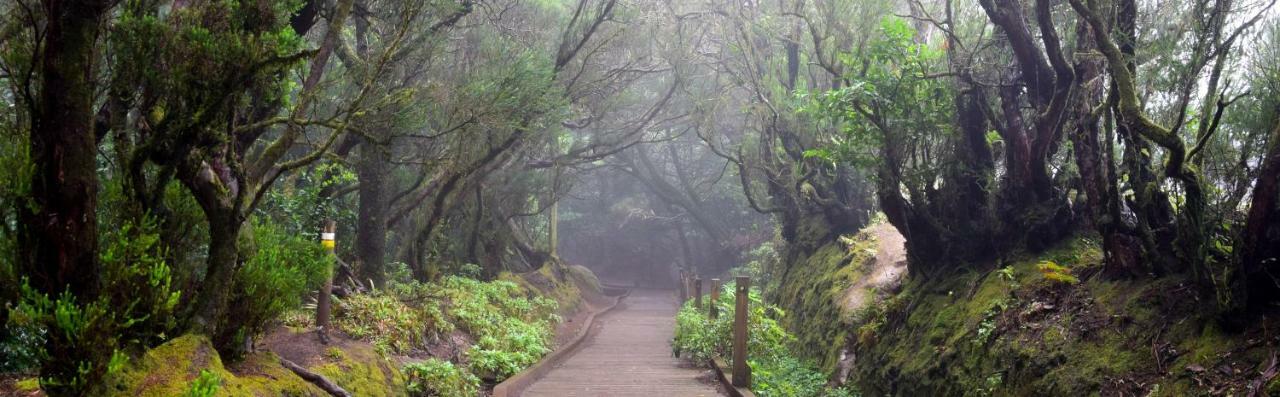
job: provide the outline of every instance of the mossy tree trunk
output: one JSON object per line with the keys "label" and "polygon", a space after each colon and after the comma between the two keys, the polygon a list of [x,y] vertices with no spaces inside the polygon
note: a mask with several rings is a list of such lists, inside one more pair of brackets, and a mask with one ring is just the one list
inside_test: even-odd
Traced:
{"label": "mossy tree trunk", "polygon": [[388,230],[387,214],[389,209],[387,194],[387,180],[390,167],[390,157],[389,148],[367,139],[360,147],[360,158],[355,166],[359,180],[359,192],[358,213],[355,249],[359,264],[358,274],[361,282],[372,282],[378,289],[386,285],[385,266],[386,235]]}
{"label": "mossy tree trunk", "polygon": [[34,171],[32,177],[30,205],[24,206],[24,226],[19,258],[25,258],[23,272],[37,290],[50,295],[68,291],[77,296],[92,297],[99,288],[96,211],[97,197],[97,144],[94,132],[94,63],[100,23],[109,8],[109,1],[70,2],[49,0],[43,3],[47,21],[43,52],[39,67],[41,80],[37,111],[29,141]]}
{"label": "mossy tree trunk", "polygon": [[[97,141],[94,130],[95,64],[101,22],[111,7],[112,2],[95,0],[77,2],[57,0],[45,0],[42,5],[45,19],[43,49],[38,66],[40,82],[29,142],[32,165],[30,203],[19,206],[22,225],[17,246],[20,272],[35,290],[57,300],[64,294],[81,307],[84,323],[71,325],[66,329],[50,329],[46,335],[44,351],[50,359],[41,363],[41,377],[55,382],[46,382],[44,391],[54,396],[84,393],[83,384],[93,388],[100,383],[113,347],[104,331],[91,327],[102,324],[88,313],[88,304],[97,299],[100,288],[101,270],[98,263],[97,202]],[[83,383],[79,386],[69,383],[73,379]]]}

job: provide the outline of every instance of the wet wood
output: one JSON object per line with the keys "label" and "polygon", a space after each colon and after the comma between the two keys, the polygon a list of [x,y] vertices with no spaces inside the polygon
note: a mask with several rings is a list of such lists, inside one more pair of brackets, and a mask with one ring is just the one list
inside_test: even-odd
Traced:
{"label": "wet wood", "polygon": [[[333,282],[334,266],[331,265],[327,273],[328,273],[317,296],[316,325],[320,341],[324,344],[329,344],[328,332],[331,309],[331,298],[333,287]],[[321,233],[321,243],[327,254],[327,258],[337,258],[334,254],[336,243],[335,232],[336,234],[336,222],[333,220],[326,220]]]}
{"label": "wet wood", "polygon": [[697,377],[704,371],[696,368],[681,368],[681,360],[674,357],[669,343],[673,335],[676,302],[671,291],[649,290],[634,290],[618,308],[598,319],[601,329],[585,342],[581,349],[527,389],[522,395],[533,397],[588,396],[647,396],[680,397],[719,396],[715,386],[703,383]]}
{"label": "wet wood", "polygon": [[694,279],[694,289],[695,303],[694,308],[698,310],[702,310],[702,306],[703,302],[702,297],[702,280],[699,276]]}
{"label": "wet wood", "polygon": [[732,378],[734,386],[750,388],[751,384],[751,376],[750,369],[747,363],[748,319],[748,307],[750,279],[744,276],[737,276],[736,281],[736,294],[735,320],[733,330],[734,339],[732,350]]}
{"label": "wet wood", "polygon": [[720,279],[716,278],[711,278],[709,311],[708,314],[710,319],[716,319],[718,316],[718,309],[717,302],[719,301]]}

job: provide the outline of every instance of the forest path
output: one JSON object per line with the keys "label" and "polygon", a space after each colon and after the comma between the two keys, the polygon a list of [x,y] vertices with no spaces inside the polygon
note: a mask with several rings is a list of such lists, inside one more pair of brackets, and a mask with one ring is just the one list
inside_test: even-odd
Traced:
{"label": "forest path", "polygon": [[866,265],[871,267],[864,270],[866,276],[860,279],[846,290],[841,306],[844,313],[854,313],[861,309],[874,299],[874,292],[878,289],[882,289],[901,282],[907,271],[907,260],[904,236],[894,227],[886,222],[882,222],[866,229],[876,240],[876,251],[874,259]]}
{"label": "forest path", "polygon": [[703,383],[698,379],[703,370],[681,367],[681,360],[674,357],[669,343],[674,333],[674,319],[677,307],[671,291],[642,289],[632,291],[617,307],[597,320],[599,329],[572,355],[528,388],[522,395],[527,397],[580,396],[647,396],[680,397],[719,396],[716,386]]}

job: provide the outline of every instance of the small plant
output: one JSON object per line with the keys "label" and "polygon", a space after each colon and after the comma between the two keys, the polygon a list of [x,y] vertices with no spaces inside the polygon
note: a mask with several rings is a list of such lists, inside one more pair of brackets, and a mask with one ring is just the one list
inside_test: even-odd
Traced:
{"label": "small plant", "polygon": [[325,356],[331,359],[336,360],[343,360],[345,356],[344,352],[340,349],[336,347],[331,347],[325,350]]}
{"label": "small plant", "polygon": [[410,396],[415,397],[471,397],[477,395],[480,381],[477,377],[447,361],[432,358],[420,363],[409,363],[402,369],[408,378],[407,388]]}
{"label": "small plant", "polygon": [[190,387],[183,395],[183,397],[211,397],[216,395],[221,385],[221,379],[219,375],[213,372],[206,370],[201,370],[200,374],[193,382]]}
{"label": "small plant", "polygon": [[1037,264],[1037,267],[1046,280],[1059,283],[1073,285],[1078,283],[1079,279],[1071,274],[1071,269],[1063,266],[1053,261],[1047,260]]}
{"label": "small plant", "polygon": [[995,330],[997,325],[996,323],[999,317],[1008,307],[1008,303],[1003,300],[995,302],[986,310],[976,331],[976,336],[973,340],[973,344],[981,346],[986,344]]}

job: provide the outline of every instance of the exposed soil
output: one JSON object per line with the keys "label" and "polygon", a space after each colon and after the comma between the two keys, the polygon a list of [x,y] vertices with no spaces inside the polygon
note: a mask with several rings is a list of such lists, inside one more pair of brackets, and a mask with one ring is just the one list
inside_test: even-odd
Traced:
{"label": "exposed soil", "polygon": [[[330,343],[326,345],[319,342],[317,334],[313,332],[296,333],[285,327],[280,327],[271,332],[256,345],[257,349],[273,352],[282,358],[293,362],[303,367],[308,367],[324,361],[325,353],[332,348],[343,350],[348,350],[357,345],[368,343],[352,339],[341,333],[334,330],[330,332]],[[235,373],[234,369],[228,368]]]}
{"label": "exposed soil", "polygon": [[846,290],[841,305],[844,312],[852,313],[868,305],[867,298],[871,295],[869,291],[873,289],[880,291],[892,289],[899,285],[906,274],[907,262],[905,247],[905,238],[891,225],[887,223],[879,223],[866,229],[877,240],[877,248],[874,261],[866,264],[865,277],[861,278]]}

